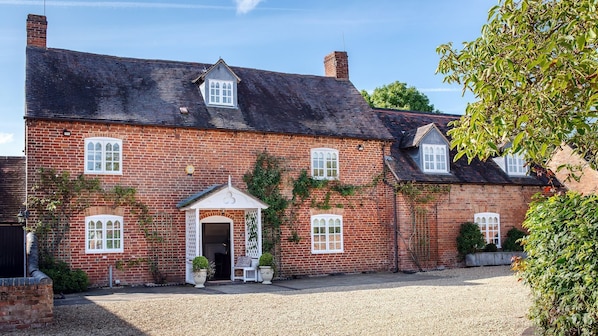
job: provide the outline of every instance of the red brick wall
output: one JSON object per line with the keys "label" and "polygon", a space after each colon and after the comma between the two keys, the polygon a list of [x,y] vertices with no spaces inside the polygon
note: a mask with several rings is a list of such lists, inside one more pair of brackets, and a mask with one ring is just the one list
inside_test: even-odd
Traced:
{"label": "red brick wall", "polygon": [[[452,185],[449,192],[439,197],[437,206],[432,203],[427,207],[428,213],[428,223],[430,227],[431,253],[432,258],[427,262],[422,262],[422,269],[433,269],[439,266],[454,267],[460,265],[457,255],[456,239],[459,233],[460,225],[467,221],[474,222],[474,214],[484,212],[491,212],[500,214],[500,230],[502,243],[506,238],[506,233],[513,227],[521,229],[521,225],[524,220],[532,195],[542,191],[542,187],[501,186],[492,185]],[[401,234],[399,240],[400,246],[399,269],[404,270],[414,270],[418,269],[408,251],[409,239],[413,234],[411,213],[404,197],[399,196],[399,226]]]}
{"label": "red brick wall", "polygon": [[11,331],[32,328],[37,328],[45,326],[53,321],[53,298],[52,283],[40,283],[39,280],[32,278],[6,278],[0,280],[0,331]]}
{"label": "red brick wall", "polygon": [[[302,169],[310,170],[310,148],[327,147],[339,150],[340,182],[359,186],[368,184],[382,173],[382,143],[377,141],[265,134],[242,132],[204,131],[155,127],[27,120],[28,191],[35,183],[38,175],[36,169],[46,167],[69,171],[73,177],[84,172],[84,138],[102,136],[123,139],[123,176],[87,175],[100,178],[105,189],[117,185],[135,187],[140,200],[148,205],[152,214],[163,213],[170,215],[179,241],[176,253],[179,257],[172,262],[167,281],[183,281],[185,266],[185,215],[175,207],[179,201],[214,184],[226,183],[230,174],[234,187],[246,189],[241,176],[252,169],[257,153],[265,150],[276,156],[283,157],[288,176],[297,177]],[[380,270],[389,268],[390,202],[391,198],[386,187],[378,185],[346,199],[337,195],[332,197],[333,210],[343,213],[344,253],[317,255],[311,255],[310,223],[309,216],[313,209],[308,202],[298,209],[296,227],[302,239],[298,244],[285,239],[291,233],[288,227],[283,228],[282,238],[281,271],[283,275]],[[85,254],[84,237],[84,213],[72,219],[68,260],[73,267],[85,270],[90,276],[92,283],[102,285],[107,283],[109,266],[120,260],[132,260],[148,257],[147,244],[134,216],[124,210],[125,236],[124,253],[106,254]],[[120,279],[122,283],[140,283],[153,281],[146,265],[131,265],[123,270],[114,270],[114,277]],[[284,194],[290,198],[292,187],[289,179],[285,179]],[[191,163],[195,168],[194,176],[188,176],[184,168]],[[70,136],[62,136],[63,128],[72,131]],[[236,245],[235,251],[240,253],[244,250]],[[361,151],[357,149],[359,143],[365,148]],[[335,208],[340,203],[344,204],[344,208]],[[235,217],[235,230],[239,220]],[[35,223],[35,218],[31,218],[30,223]]]}

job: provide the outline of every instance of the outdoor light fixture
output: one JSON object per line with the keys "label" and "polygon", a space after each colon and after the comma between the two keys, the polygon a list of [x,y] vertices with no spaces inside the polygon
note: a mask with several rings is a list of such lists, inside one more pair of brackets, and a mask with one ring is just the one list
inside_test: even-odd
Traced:
{"label": "outdoor light fixture", "polygon": [[359,151],[363,151],[364,150],[364,146],[361,144],[360,143],[357,147],[357,148]]}
{"label": "outdoor light fixture", "polygon": [[188,176],[192,176],[195,170],[195,169],[193,165],[187,165],[185,169],[185,173],[186,172]]}
{"label": "outdoor light fixture", "polygon": [[63,133],[64,136],[69,136],[71,135],[71,131],[67,129],[64,129],[62,133]]}
{"label": "outdoor light fixture", "polygon": [[21,209],[17,215],[17,220],[19,224],[23,224],[29,216],[29,212],[30,211]]}

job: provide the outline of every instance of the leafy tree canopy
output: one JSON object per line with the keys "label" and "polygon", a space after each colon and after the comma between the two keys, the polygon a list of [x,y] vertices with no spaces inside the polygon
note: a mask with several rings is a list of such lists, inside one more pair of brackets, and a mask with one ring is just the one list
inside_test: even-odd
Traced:
{"label": "leafy tree canopy", "polygon": [[464,43],[461,50],[454,49],[451,43],[441,45],[436,49],[441,57],[437,71],[445,75],[444,82],[462,84],[463,92],[470,90],[478,100],[468,105],[465,115],[453,124],[453,129],[448,133],[452,138],[452,146],[458,150],[457,158],[466,155],[470,160],[477,157],[483,160],[489,157],[500,155],[501,145],[511,142],[510,152],[525,154],[528,160],[544,165],[555,148],[564,143],[571,145],[580,155],[591,160],[590,165],[597,168],[598,138],[598,114],[596,108],[598,100],[598,56],[597,52],[598,16],[598,3],[593,0],[499,0],[498,5],[490,9],[487,23],[483,26],[480,37],[473,41]]}
{"label": "leafy tree canopy", "polygon": [[407,87],[406,83],[396,81],[392,83],[375,89],[371,95],[366,91],[362,89],[361,93],[364,97],[370,106],[380,108],[400,109],[405,110],[429,112],[440,112],[434,109],[434,105],[430,103],[428,97],[424,94],[420,92],[414,87]]}

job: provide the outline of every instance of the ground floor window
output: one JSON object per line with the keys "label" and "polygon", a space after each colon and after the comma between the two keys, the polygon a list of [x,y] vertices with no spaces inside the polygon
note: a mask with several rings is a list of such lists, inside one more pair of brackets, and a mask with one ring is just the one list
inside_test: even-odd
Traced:
{"label": "ground floor window", "polygon": [[86,253],[112,253],[123,252],[123,216],[107,215],[86,216]]}
{"label": "ground floor window", "polygon": [[311,229],[312,249],[312,253],[330,253],[343,252],[342,216],[338,215],[316,215],[311,217]]}
{"label": "ground floor window", "polygon": [[474,215],[474,219],[475,223],[479,226],[480,230],[484,236],[485,240],[487,244],[494,243],[497,247],[501,248],[500,229],[500,217],[498,213],[478,213]]}

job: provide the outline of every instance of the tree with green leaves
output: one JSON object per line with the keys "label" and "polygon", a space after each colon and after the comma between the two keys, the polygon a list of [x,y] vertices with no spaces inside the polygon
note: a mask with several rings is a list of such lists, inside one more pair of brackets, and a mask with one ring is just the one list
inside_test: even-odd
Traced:
{"label": "tree with green leaves", "polygon": [[483,159],[501,155],[502,145],[512,143],[509,152],[524,154],[528,160],[540,164],[545,164],[555,149],[563,143],[570,144],[581,157],[592,158],[590,163],[595,169],[598,162],[598,113],[595,108],[598,101],[598,63],[597,40],[598,4],[592,0],[500,0],[498,5],[490,9],[487,23],[483,26],[480,37],[470,42],[465,42],[460,50],[454,49],[451,43],[440,45],[437,50],[441,57],[437,71],[445,75],[444,82],[462,84],[463,92],[471,91],[477,100],[468,105],[464,116],[453,123],[449,134],[452,138],[452,146],[459,150],[455,159],[465,155],[471,160],[476,157]]}
{"label": "tree with green leaves", "polygon": [[396,81],[392,83],[381,87],[375,88],[371,95],[366,91],[362,89],[361,93],[371,107],[396,109],[427,112],[434,112],[439,113],[430,102],[427,96],[419,91],[413,86],[407,87],[406,83]]}
{"label": "tree with green leaves", "polygon": [[[529,162],[546,166],[554,150],[563,144],[569,145],[575,153],[587,159],[591,167],[598,168],[598,53],[597,49],[598,17],[598,2],[591,0],[499,0],[498,5],[490,9],[487,23],[482,28],[481,36],[473,41],[464,43],[462,49],[456,51],[450,43],[439,46],[437,50],[441,57],[437,71],[445,75],[445,82],[461,84],[464,92],[471,91],[477,100],[468,105],[464,116],[451,124],[452,146],[458,150],[455,159],[461,157],[485,159],[503,154],[504,145],[509,144],[507,152],[523,154]],[[558,335],[595,335],[598,327],[598,287],[595,280],[598,274],[598,254],[594,248],[598,221],[596,195],[558,194],[548,199],[540,197],[532,205],[527,214],[524,226],[530,234],[522,241],[528,258],[515,261],[514,267],[532,292],[533,302],[529,315],[543,334]]]}

